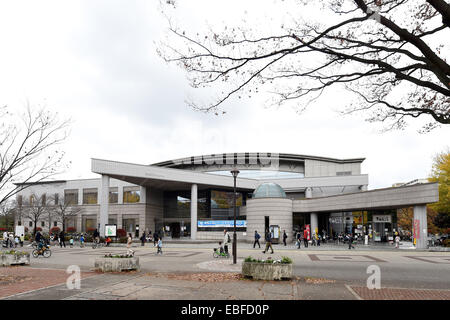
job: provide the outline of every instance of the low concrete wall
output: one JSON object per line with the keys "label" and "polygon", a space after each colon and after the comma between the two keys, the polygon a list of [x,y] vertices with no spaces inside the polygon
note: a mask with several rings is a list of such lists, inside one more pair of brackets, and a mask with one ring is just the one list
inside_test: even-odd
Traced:
{"label": "low concrete wall", "polygon": [[256,280],[277,280],[288,279],[292,278],[292,264],[268,263],[246,262],[242,262],[242,274],[247,277],[251,277]]}
{"label": "low concrete wall", "polygon": [[139,257],[134,257],[130,258],[95,258],[95,269],[104,272],[120,272],[130,270],[140,270]]}
{"label": "low concrete wall", "polygon": [[19,265],[23,264],[28,265],[30,264],[30,255],[29,253],[23,254],[5,254],[3,253],[0,255],[1,265],[4,266]]}

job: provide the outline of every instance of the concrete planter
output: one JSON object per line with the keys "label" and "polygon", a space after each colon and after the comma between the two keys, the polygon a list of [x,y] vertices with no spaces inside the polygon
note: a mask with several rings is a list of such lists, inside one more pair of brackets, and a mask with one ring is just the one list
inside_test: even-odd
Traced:
{"label": "concrete planter", "polygon": [[247,277],[251,277],[256,280],[277,280],[288,279],[292,278],[292,264],[268,263],[246,262],[242,262],[242,274]]}
{"label": "concrete planter", "polygon": [[9,254],[1,253],[0,257],[1,263],[2,266],[21,265],[29,265],[30,263],[30,254],[28,253],[13,254]]}
{"label": "concrete planter", "polygon": [[95,269],[104,272],[119,272],[131,270],[140,270],[139,257],[132,257],[130,258],[96,258],[95,263]]}

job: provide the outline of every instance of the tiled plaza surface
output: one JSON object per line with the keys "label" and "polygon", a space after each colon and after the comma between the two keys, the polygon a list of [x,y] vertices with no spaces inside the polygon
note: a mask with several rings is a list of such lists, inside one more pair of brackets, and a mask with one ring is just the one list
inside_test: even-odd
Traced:
{"label": "tiled plaza surface", "polygon": [[[104,274],[93,272],[94,259],[108,253],[124,253],[127,248],[119,247],[94,249],[90,248],[66,248],[52,247],[53,255],[49,258],[31,258],[31,266],[0,268],[0,299],[105,299],[190,299],[194,300],[237,299],[281,299],[286,300],[333,299],[422,299],[450,299],[450,253],[379,250],[318,250],[311,248],[298,250],[291,247],[274,246],[275,254],[264,254],[258,249],[253,249],[251,245],[239,244],[237,264],[233,266],[232,259],[214,259],[209,245],[178,245],[168,246],[163,249],[163,255],[156,255],[156,249],[152,246],[134,246],[135,254],[140,259],[141,271],[118,274]],[[239,277],[242,261],[249,256],[261,259],[268,258],[279,259],[284,256],[290,257],[294,262],[294,278],[290,281],[255,281]],[[81,289],[68,289],[65,282],[69,276],[65,271],[69,265],[78,265],[82,271]],[[382,290],[369,290],[365,286],[368,275],[367,268],[374,265],[380,266]]]}

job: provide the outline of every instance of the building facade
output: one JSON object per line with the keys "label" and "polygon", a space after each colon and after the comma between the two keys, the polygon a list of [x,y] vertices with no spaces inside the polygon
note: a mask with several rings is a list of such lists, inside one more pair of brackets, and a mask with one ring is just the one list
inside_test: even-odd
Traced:
{"label": "building facade", "polygon": [[[94,179],[59,181],[31,184],[17,195],[17,202],[21,204],[23,213],[27,211],[27,200],[34,194],[45,194],[70,201],[71,205],[79,209],[66,225],[80,232],[88,232],[97,227],[103,235],[105,224],[112,224],[136,236],[143,233],[156,230],[172,237],[188,237],[195,240],[220,239],[224,228],[231,227],[234,221],[233,189],[235,181],[229,172],[233,169],[239,169],[236,181],[236,194],[238,238],[251,241],[255,230],[261,233],[275,226],[281,231],[285,229],[291,241],[295,231],[309,225],[312,232],[331,234],[346,232],[378,232],[380,235],[390,229],[378,224],[380,220],[387,224],[386,216],[394,209],[404,206],[423,207],[428,203],[437,201],[437,184],[432,184],[367,191],[368,175],[361,173],[361,164],[365,158],[341,159],[289,154],[261,153],[230,153],[183,158],[147,165],[143,165],[96,159],[92,159],[92,172],[97,173],[102,177]],[[46,227],[52,226],[52,219],[44,216],[40,224]],[[22,215],[17,222],[31,228],[31,222]],[[391,220],[390,231],[394,227]]]}

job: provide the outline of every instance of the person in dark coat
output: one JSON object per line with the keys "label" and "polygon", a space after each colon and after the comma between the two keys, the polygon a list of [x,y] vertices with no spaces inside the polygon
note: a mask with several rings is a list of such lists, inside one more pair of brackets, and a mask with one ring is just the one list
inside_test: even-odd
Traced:
{"label": "person in dark coat", "polygon": [[254,249],[257,243],[259,247],[260,249],[260,245],[259,241],[260,237],[261,237],[257,231],[256,229],[255,231],[254,238],[254,242],[253,247]]}
{"label": "person in dark coat", "polygon": [[144,246],[145,244],[146,239],[146,235],[145,231],[144,231],[140,239],[141,241],[141,246]]}
{"label": "person in dark coat", "polygon": [[156,230],[153,237],[154,243],[154,247],[155,247],[158,241],[159,237],[159,235],[157,231]]}
{"label": "person in dark coat", "polygon": [[347,249],[351,250],[353,248],[354,250],[354,246],[352,245],[353,239],[352,235],[350,234],[349,233],[347,237],[348,239],[349,248]]}
{"label": "person in dark coat", "polygon": [[41,234],[38,230],[35,236],[35,240],[37,244],[39,244],[41,240],[42,235]]}
{"label": "person in dark coat", "polygon": [[65,242],[65,235],[64,231],[61,231],[59,235],[60,243],[60,245],[61,249],[64,244],[64,248],[66,247]]}
{"label": "person in dark coat", "polygon": [[286,243],[286,241],[288,237],[284,229],[283,232],[283,240],[284,246],[288,245]]}

